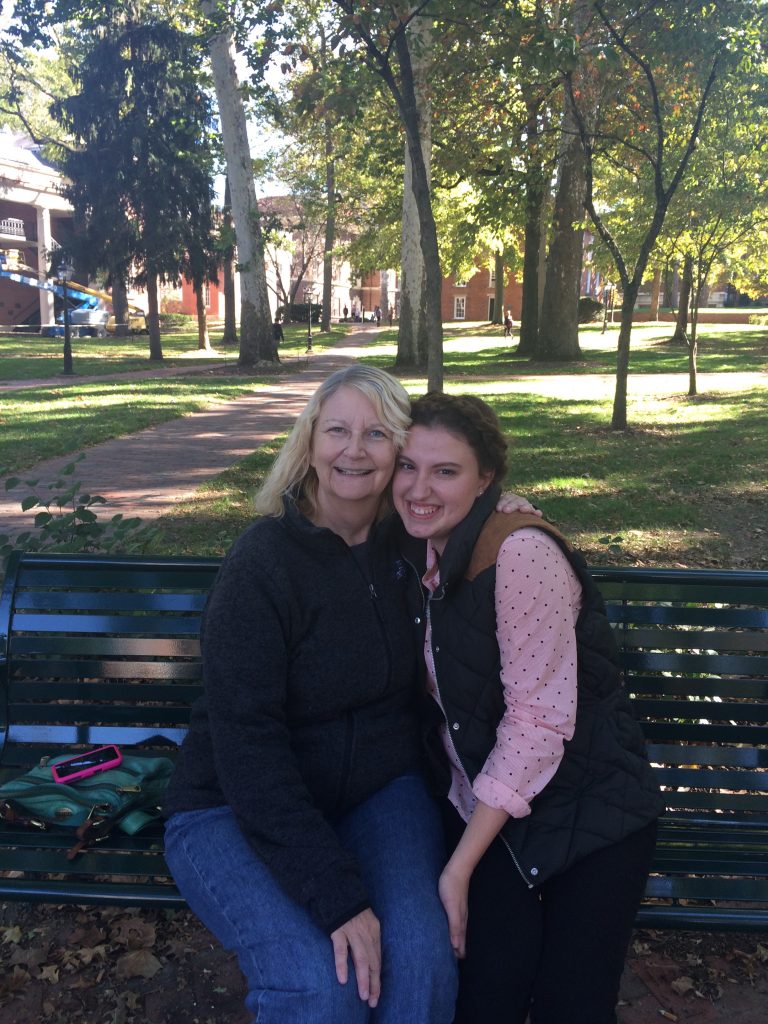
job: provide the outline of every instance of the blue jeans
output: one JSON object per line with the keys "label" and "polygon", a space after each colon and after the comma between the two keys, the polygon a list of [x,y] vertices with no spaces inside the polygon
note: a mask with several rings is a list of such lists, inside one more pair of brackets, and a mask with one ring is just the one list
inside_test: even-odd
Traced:
{"label": "blue jeans", "polygon": [[173,815],[166,827],[166,859],[180,890],[193,911],[227,948],[235,951],[248,986],[247,1006],[261,1024],[451,1024],[455,1007],[457,973],[437,884],[445,859],[440,815],[418,775],[399,777],[345,816],[336,828],[341,844],[357,857],[382,933],[382,989],[380,1003],[373,1011],[359,998],[352,961],[346,986],[337,982],[331,940],[313,921],[307,912],[284,893],[245,839],[228,806]]}

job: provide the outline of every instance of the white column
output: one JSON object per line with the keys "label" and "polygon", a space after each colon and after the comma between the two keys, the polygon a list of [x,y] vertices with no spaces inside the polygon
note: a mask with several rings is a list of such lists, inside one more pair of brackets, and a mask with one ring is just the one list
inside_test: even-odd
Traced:
{"label": "white column", "polygon": [[[48,267],[49,256],[53,249],[53,241],[51,231],[51,225],[50,210],[45,207],[36,207],[37,223],[37,240],[38,278],[44,281]],[[41,325],[48,326],[55,323],[54,306],[54,296],[52,292],[40,288],[40,309]]]}

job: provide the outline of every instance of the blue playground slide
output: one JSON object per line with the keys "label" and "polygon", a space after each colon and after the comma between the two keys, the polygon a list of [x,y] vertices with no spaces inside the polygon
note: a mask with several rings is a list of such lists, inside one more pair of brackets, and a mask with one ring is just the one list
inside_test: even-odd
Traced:
{"label": "blue playground slide", "polygon": [[[36,277],[14,270],[8,269],[8,262],[4,253],[0,252],[0,278],[6,278],[20,284],[42,290],[50,291],[60,298],[64,298],[65,292],[63,285],[56,281],[40,280]],[[66,297],[70,304],[70,311],[98,309],[102,300],[96,295],[81,290],[77,282],[68,282],[66,290]],[[60,324],[63,318],[60,313],[57,325],[44,326],[41,330],[41,334],[48,337],[59,336],[63,335],[63,328]]]}

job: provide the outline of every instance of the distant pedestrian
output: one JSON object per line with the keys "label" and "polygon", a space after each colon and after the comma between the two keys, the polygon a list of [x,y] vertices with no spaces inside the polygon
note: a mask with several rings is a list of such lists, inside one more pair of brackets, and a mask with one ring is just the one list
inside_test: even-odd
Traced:
{"label": "distant pedestrian", "polygon": [[343,321],[346,322],[348,318],[349,312],[347,305],[344,305],[343,310]]}
{"label": "distant pedestrian", "polygon": [[393,322],[393,310],[392,306],[390,306],[388,312],[388,320],[389,326],[391,329]]}
{"label": "distant pedestrian", "polygon": [[281,315],[277,313],[274,320],[273,327],[273,335],[274,357],[279,363],[279,345],[284,342],[284,334],[281,319]]}
{"label": "distant pedestrian", "polygon": [[374,314],[377,326],[380,326],[381,320],[381,308],[377,305],[374,310]]}
{"label": "distant pedestrian", "polygon": [[509,338],[512,334],[512,330],[514,325],[510,310],[507,310],[505,315],[504,322],[504,336]]}

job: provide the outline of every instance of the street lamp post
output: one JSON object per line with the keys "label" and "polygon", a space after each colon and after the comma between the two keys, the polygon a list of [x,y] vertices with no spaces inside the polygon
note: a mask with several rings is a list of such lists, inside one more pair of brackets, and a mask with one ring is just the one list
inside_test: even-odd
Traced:
{"label": "street lamp post", "polygon": [[68,282],[72,279],[73,267],[64,259],[57,268],[57,279],[62,283],[64,307],[63,311],[64,331],[64,362],[63,375],[74,375],[71,341],[70,317],[68,301]]}

